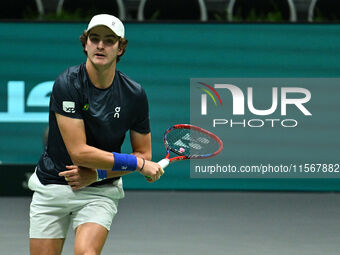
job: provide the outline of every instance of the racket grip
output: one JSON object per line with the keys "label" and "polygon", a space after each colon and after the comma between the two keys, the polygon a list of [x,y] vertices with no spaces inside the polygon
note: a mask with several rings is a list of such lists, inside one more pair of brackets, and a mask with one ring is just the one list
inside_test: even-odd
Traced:
{"label": "racket grip", "polygon": [[165,158],[161,160],[157,163],[163,168],[161,169],[163,169],[167,167],[169,165],[170,161],[169,159]]}

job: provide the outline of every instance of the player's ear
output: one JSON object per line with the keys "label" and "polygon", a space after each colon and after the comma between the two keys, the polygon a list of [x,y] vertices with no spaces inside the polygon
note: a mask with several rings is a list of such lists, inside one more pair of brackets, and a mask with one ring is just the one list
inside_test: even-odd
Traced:
{"label": "player's ear", "polygon": [[89,39],[89,35],[87,35],[86,38],[85,42],[84,49],[86,52],[88,51],[87,46]]}
{"label": "player's ear", "polygon": [[122,48],[118,48],[118,52],[117,55],[120,56],[122,55],[123,51],[123,49]]}

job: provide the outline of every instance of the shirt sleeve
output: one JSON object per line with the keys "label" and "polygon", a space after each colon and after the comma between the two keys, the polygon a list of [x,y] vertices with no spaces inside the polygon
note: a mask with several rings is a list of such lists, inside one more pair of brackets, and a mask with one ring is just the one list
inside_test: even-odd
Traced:
{"label": "shirt sleeve", "polygon": [[141,88],[141,92],[139,96],[138,104],[136,104],[136,118],[134,123],[131,129],[139,133],[141,133],[145,134],[150,132],[150,127],[149,110],[149,106],[147,97],[145,92],[143,88]]}
{"label": "shirt sleeve", "polygon": [[82,119],[82,109],[80,93],[76,88],[73,80],[64,73],[58,77],[55,81],[50,99],[50,110],[67,117],[79,119]]}

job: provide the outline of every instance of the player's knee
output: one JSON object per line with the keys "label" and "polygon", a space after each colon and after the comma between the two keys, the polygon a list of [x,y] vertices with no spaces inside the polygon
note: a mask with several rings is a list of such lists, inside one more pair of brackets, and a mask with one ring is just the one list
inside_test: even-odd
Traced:
{"label": "player's knee", "polygon": [[96,251],[96,250],[92,248],[88,248],[86,249],[75,251],[75,255],[100,255],[100,251]]}
{"label": "player's knee", "polygon": [[74,249],[74,255],[100,255],[102,247],[100,245],[96,245],[92,243],[92,244],[87,243],[79,246],[76,245]]}
{"label": "player's knee", "polygon": [[64,241],[63,239],[39,239],[31,238],[30,241],[30,255],[38,255],[42,254],[47,255],[60,255],[61,253]]}

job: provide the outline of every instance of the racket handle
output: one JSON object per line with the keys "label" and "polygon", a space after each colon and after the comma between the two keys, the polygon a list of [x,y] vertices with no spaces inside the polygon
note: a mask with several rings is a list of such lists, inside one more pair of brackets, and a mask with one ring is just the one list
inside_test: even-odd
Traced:
{"label": "racket handle", "polygon": [[163,169],[167,167],[169,165],[170,161],[169,159],[165,158],[161,160],[157,163],[163,168]]}
{"label": "racket handle", "polygon": [[[157,163],[161,166],[162,170],[163,169],[167,167],[169,165],[170,161],[169,159],[165,158],[161,160]],[[152,179],[150,178],[152,177],[146,176],[144,177],[148,180]]]}

